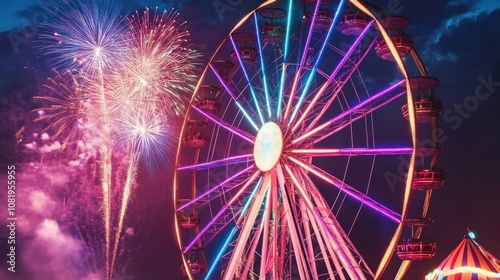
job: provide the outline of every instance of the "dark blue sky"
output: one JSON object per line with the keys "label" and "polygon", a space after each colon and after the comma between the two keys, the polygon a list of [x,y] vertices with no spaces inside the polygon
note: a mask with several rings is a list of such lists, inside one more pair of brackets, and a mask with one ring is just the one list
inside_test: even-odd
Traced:
{"label": "dark blue sky", "polygon": [[[500,225],[500,181],[497,176],[500,170],[500,2],[496,0],[479,0],[431,1],[401,0],[395,12],[410,19],[412,24],[405,31],[413,37],[416,49],[422,58],[430,76],[439,78],[441,82],[435,93],[443,102],[443,116],[440,120],[441,144],[445,151],[440,160],[440,166],[446,171],[446,185],[434,193],[429,216],[435,220],[434,224],[425,230],[424,237],[438,243],[437,255],[430,261],[413,264],[406,279],[420,279],[440,263],[462,239],[467,227],[476,232],[478,242],[494,255],[500,258]],[[48,69],[34,51],[34,43],[37,38],[37,25],[32,21],[45,20],[38,0],[18,0],[8,4],[3,3],[0,12],[0,105],[2,112],[0,141],[2,145],[0,163],[9,163],[16,160],[13,150],[13,133],[24,124],[33,105],[30,101],[30,96],[37,93],[36,83],[40,81],[40,71]],[[142,1],[121,1],[126,12],[145,6],[175,7],[180,10],[181,18],[187,20],[193,45],[201,51],[206,58],[211,55],[219,43],[242,16],[258,5],[262,1],[229,1],[225,0],[207,1],[186,0]],[[170,275],[177,275],[180,262],[174,239],[168,205],[155,209],[156,220],[148,236],[140,246],[141,260],[133,266],[138,275],[143,275],[144,279],[173,279]],[[219,1],[225,3],[239,3],[227,11],[219,13],[214,5]],[[384,9],[395,0],[377,0],[372,2]],[[30,22],[31,29],[22,28],[26,22]],[[28,32],[29,36],[23,36],[23,32]],[[0,198],[6,193],[1,191]],[[159,182],[148,182],[153,185]]]}

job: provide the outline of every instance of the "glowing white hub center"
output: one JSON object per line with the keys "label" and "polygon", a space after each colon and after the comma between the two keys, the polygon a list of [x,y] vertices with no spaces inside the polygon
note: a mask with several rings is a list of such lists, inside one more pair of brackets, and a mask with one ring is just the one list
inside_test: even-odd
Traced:
{"label": "glowing white hub center", "polygon": [[272,169],[278,162],[281,156],[283,147],[283,136],[280,127],[276,123],[272,122],[268,122],[262,126],[258,133],[255,141],[254,150],[254,159],[257,166],[261,171],[266,172]]}

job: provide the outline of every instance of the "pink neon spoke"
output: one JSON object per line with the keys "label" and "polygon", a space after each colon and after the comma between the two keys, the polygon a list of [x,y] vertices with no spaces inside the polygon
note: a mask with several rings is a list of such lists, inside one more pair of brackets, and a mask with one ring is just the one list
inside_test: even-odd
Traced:
{"label": "pink neon spoke", "polygon": [[233,126],[214,115],[206,112],[194,105],[191,107],[206,117],[219,125],[225,129],[229,131],[247,141],[253,144],[255,141],[255,137],[244,131],[238,128]]}
{"label": "pink neon spoke", "polygon": [[308,207],[311,212],[313,212],[316,217],[316,220],[320,222],[323,228],[327,230],[327,232],[334,242],[332,245],[335,245],[337,253],[340,255],[341,262],[349,268],[347,271],[352,278],[352,273],[355,273],[352,262],[348,261],[352,259],[348,257],[346,252],[342,249],[339,243],[337,235],[331,229],[325,222],[323,216],[319,212],[317,207],[315,207],[312,201],[307,192],[303,187],[296,177],[294,172],[290,168],[288,165],[285,165],[285,168],[296,188],[299,192],[301,197]]}
{"label": "pink neon spoke", "polygon": [[414,148],[402,147],[400,148],[351,148],[329,149],[297,149],[291,150],[292,153],[310,156],[316,157],[331,156],[361,156],[384,155],[394,155],[411,154]]}
{"label": "pink neon spoke", "polygon": [[234,202],[238,200],[241,195],[246,191],[248,187],[258,176],[261,172],[260,171],[256,171],[252,176],[246,183],[231,199],[231,200],[226,203],[212,219],[199,233],[192,241],[184,250],[183,253],[187,253],[201,237],[218,219],[229,207],[231,207]]}
{"label": "pink neon spoke", "polygon": [[211,188],[211,189],[192,200],[178,208],[177,211],[181,211],[186,208],[195,203],[201,199],[207,196],[211,193],[217,190],[223,186],[225,186],[233,180],[243,174],[247,172],[251,169],[255,167],[255,165],[252,165],[248,167],[239,172],[223,181],[223,182]]}
{"label": "pink neon spoke", "polygon": [[201,170],[223,166],[245,162],[247,162],[249,158],[253,157],[253,154],[243,154],[245,155],[240,155],[226,158],[203,163],[185,166],[179,167],[177,169],[178,171],[187,170]]}
{"label": "pink neon spoke", "polygon": [[331,184],[347,194],[353,198],[382,214],[392,220],[398,223],[401,221],[401,215],[388,208],[374,200],[370,197],[359,191],[353,187],[347,184],[341,180],[317,167],[307,164],[302,161],[291,156],[288,156],[288,159],[299,165],[308,171],[312,173],[318,177]]}
{"label": "pink neon spoke", "polygon": [[355,106],[343,112],[336,117],[326,122],[312,130],[304,134],[292,141],[293,144],[300,142],[307,138],[320,132],[325,132],[325,128],[331,127],[320,139],[315,141],[315,143],[329,136],[354,122],[390,102],[406,93],[405,91],[395,94],[394,89],[402,85],[405,81],[403,80],[374,95]]}

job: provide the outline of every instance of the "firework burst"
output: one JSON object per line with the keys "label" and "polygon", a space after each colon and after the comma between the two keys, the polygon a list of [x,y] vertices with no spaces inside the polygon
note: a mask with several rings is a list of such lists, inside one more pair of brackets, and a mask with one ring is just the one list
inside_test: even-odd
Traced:
{"label": "firework burst", "polygon": [[173,124],[167,116],[160,114],[152,108],[139,110],[132,110],[125,112],[118,126],[120,131],[117,135],[117,143],[122,146],[129,146],[131,151],[140,155],[143,162],[152,167],[161,165],[167,163],[166,155],[173,152],[173,146],[174,139],[172,133]]}
{"label": "firework burst", "polygon": [[196,66],[194,61],[200,57],[195,51],[186,46],[188,34],[184,22],[180,22],[177,13],[171,10],[159,14],[157,10],[146,9],[143,13],[137,13],[127,18],[129,30],[126,34],[125,44],[126,48],[123,59],[120,60],[116,79],[120,81],[116,91],[136,96],[135,100],[149,104],[154,104],[163,110],[169,115],[178,115],[184,112],[188,95],[192,90],[196,78],[194,71]]}
{"label": "firework burst", "polygon": [[58,16],[52,22],[45,24],[45,28],[48,32],[39,34],[43,44],[40,50],[49,57],[49,62],[57,68],[69,69],[75,71],[81,71],[91,75],[95,74],[102,68],[111,68],[113,64],[117,59],[120,54],[120,50],[123,45],[122,39],[122,35],[125,30],[125,26],[119,14],[119,8],[115,5],[110,4],[105,1],[91,1],[85,3],[75,3],[57,8]]}
{"label": "firework burst", "polygon": [[[60,137],[63,134],[65,134],[60,150],[64,150],[72,138],[80,139],[80,132],[78,129],[78,123],[82,122],[88,111],[88,105],[89,97],[87,93],[81,89],[80,84],[75,76],[67,72],[60,74],[57,70],[53,69],[55,76],[54,78],[49,78],[47,83],[42,86],[48,91],[48,95],[36,96],[33,99],[37,101],[47,102],[52,103],[47,107],[41,107],[32,111],[41,114],[33,122],[46,121],[50,122],[42,132],[43,133],[54,128],[55,132],[52,136],[53,139]],[[75,149],[76,154],[79,149]]]}

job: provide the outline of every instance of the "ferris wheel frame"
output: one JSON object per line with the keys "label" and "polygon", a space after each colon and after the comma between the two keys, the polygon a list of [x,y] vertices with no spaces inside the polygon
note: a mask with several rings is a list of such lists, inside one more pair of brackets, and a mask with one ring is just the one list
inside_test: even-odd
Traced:
{"label": "ferris wheel frame", "polygon": [[[189,111],[185,116],[177,149],[174,182],[175,228],[179,247],[182,252],[184,272],[189,279],[196,279],[188,255],[199,247],[201,237],[234,203],[240,203],[239,210],[232,216],[235,227],[225,230],[226,239],[216,259],[221,257],[230,242],[236,243],[224,273],[224,279],[233,279],[242,265],[237,262],[249,248],[252,255],[258,246],[262,255],[268,255],[268,250],[278,250],[277,238],[269,238],[278,225],[271,225],[276,219],[270,218],[279,200],[284,209],[283,220],[287,225],[293,251],[306,250],[302,254],[310,256],[315,254],[312,245],[301,242],[293,213],[297,211],[310,218],[304,234],[321,236],[318,240],[323,257],[329,255],[328,251],[343,251],[354,255],[339,258],[341,263],[331,262],[326,265],[330,277],[339,274],[346,275],[351,279],[366,279],[367,275],[376,279],[380,278],[397,249],[402,248],[398,243],[404,227],[408,225],[407,218],[411,192],[419,178],[416,161],[419,155],[425,154],[437,155],[437,145],[427,153],[418,145],[417,124],[421,116],[419,112],[430,113],[427,107],[423,110],[419,100],[414,99],[415,82],[409,75],[401,55],[383,20],[376,16],[361,0],[340,1],[339,11],[345,1],[369,17],[371,21],[346,52],[339,64],[344,67],[371,27],[378,30],[387,50],[384,55],[393,59],[404,79],[377,93],[319,126],[320,118],[307,119],[318,101],[331,83],[336,83],[335,79],[339,65],[320,87],[315,89],[315,97],[306,101],[310,104],[302,112],[296,104],[303,105],[306,98],[294,96],[300,89],[299,83],[300,74],[295,74],[289,93],[284,92],[288,42],[291,16],[287,15],[282,71],[275,71],[282,76],[275,104],[268,93],[263,59],[258,60],[257,67],[264,77],[261,95],[256,94],[252,84],[253,79],[246,69],[246,60],[236,43],[249,39],[249,35],[237,32],[239,28],[253,17],[257,34],[259,28],[257,17],[259,11],[278,1],[267,1],[241,19],[218,47],[202,74],[191,98]],[[367,195],[304,159],[322,156],[370,156],[404,154],[410,156],[404,188],[400,214],[391,210]],[[350,241],[345,232],[335,219],[327,202],[316,191],[302,186],[315,186],[308,173],[338,188],[344,193],[396,223],[396,227],[376,270],[371,271]],[[411,146],[395,148],[316,148],[310,143],[318,143],[357,120],[400,97],[407,99],[403,112],[408,121],[411,142]],[[195,236],[187,245],[183,239],[183,225],[178,213],[203,201],[211,192],[246,173],[246,177],[234,185],[222,195],[231,195],[220,206],[219,212],[212,216],[213,220],[200,230],[198,216],[189,221]],[[212,141],[205,133],[209,122],[215,123],[218,127],[212,129],[212,136],[224,129],[234,137],[252,146],[253,152],[200,162],[200,150],[209,142],[211,152],[215,152]],[[239,120],[232,124],[215,114],[220,108],[213,97],[199,100],[200,91],[206,92],[205,78],[210,74],[216,76],[221,91],[226,93],[232,107],[240,112]],[[231,46],[245,87],[240,96],[213,65],[224,46]],[[255,161],[234,174],[228,175],[219,183],[201,195],[197,194],[197,170]],[[307,266],[305,257],[295,257],[301,279],[319,279],[315,263]],[[196,150],[192,154],[194,163],[186,165],[181,164],[181,152],[185,147],[185,138],[190,128],[195,128],[190,140]],[[181,172],[191,172],[191,198],[179,200]],[[414,49],[408,51],[422,76],[427,76],[426,70]],[[292,196],[287,183],[293,185],[293,190],[302,198],[297,209],[292,209]],[[249,48],[244,51],[254,52],[260,57],[265,46],[257,35],[257,51]],[[411,263],[410,259],[402,261],[397,277],[402,277]],[[426,216],[432,191],[427,189],[422,217]],[[304,47],[297,72],[301,71],[306,59],[307,47]],[[315,21],[323,1],[316,2],[311,22]],[[419,220],[410,225],[418,227],[416,238],[420,236],[424,224]],[[275,13],[281,16],[280,10],[267,10],[263,17],[272,17]],[[305,46],[309,46],[314,27],[311,23]],[[437,112],[429,117],[433,122],[433,134],[437,130],[435,118],[441,112]],[[260,277],[265,276],[266,266],[261,256]],[[250,188],[250,184],[255,186],[243,202],[238,202]],[[201,116],[203,120],[190,120],[191,113]],[[242,271],[247,274],[251,265],[247,261]],[[241,97],[244,90],[251,94],[249,100]],[[299,127],[307,120],[310,128]],[[249,246],[240,245],[253,237]],[[198,272],[209,267],[202,267],[197,263]],[[399,87],[405,88],[402,92],[393,93]],[[348,245],[335,244],[341,239]],[[262,225],[255,226],[258,216]],[[276,112],[271,110],[272,105],[277,105]],[[288,0],[290,9],[294,0]],[[292,165],[281,163],[284,159]],[[324,109],[317,115],[324,115]],[[226,221],[225,227],[232,222]],[[356,262],[364,263],[358,266]]]}

